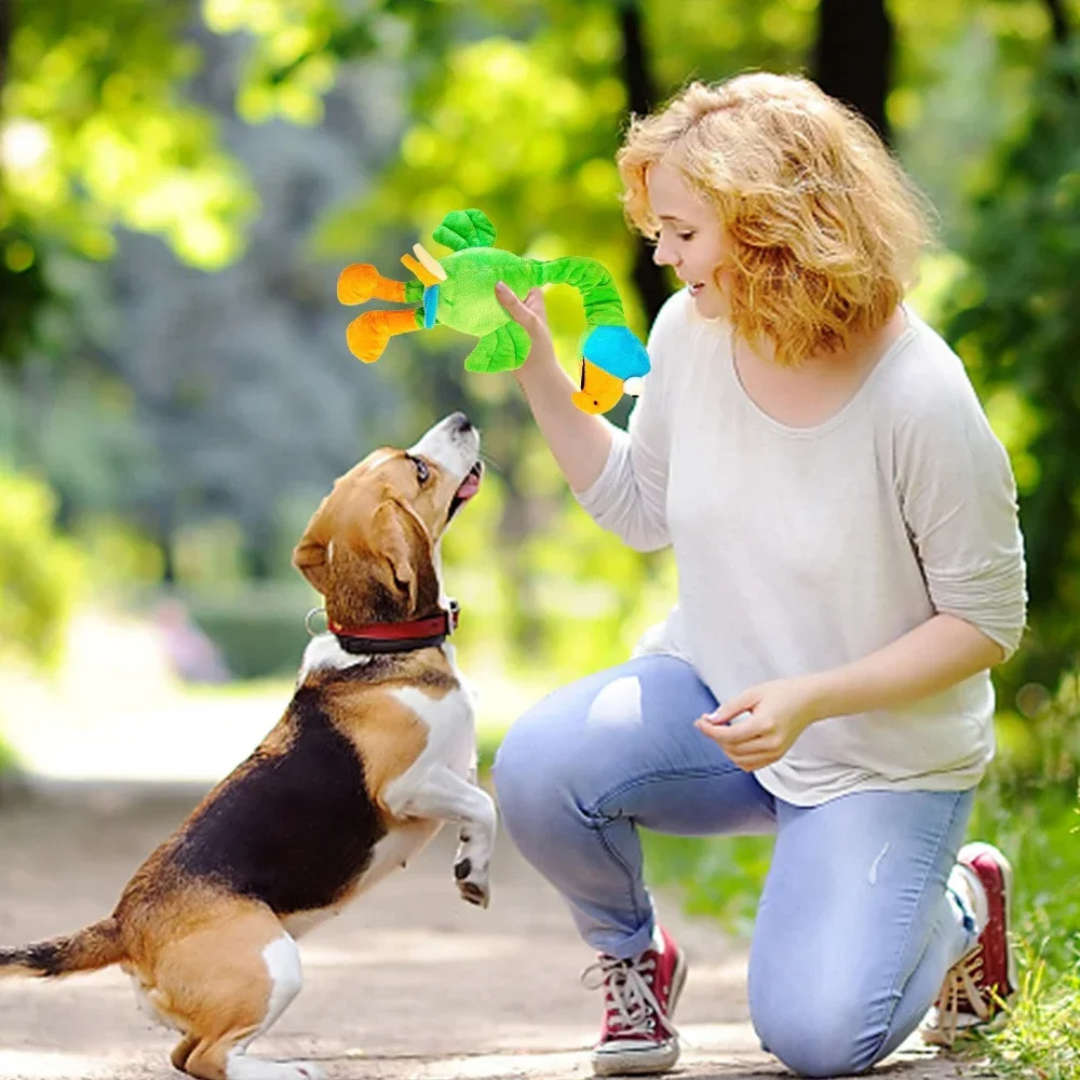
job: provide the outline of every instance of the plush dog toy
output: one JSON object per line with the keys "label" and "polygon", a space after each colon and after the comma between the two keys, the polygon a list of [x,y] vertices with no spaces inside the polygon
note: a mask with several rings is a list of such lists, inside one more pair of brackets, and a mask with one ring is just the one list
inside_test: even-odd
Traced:
{"label": "plush dog toy", "polygon": [[408,309],[368,311],[352,321],[347,330],[347,342],[352,353],[367,364],[379,359],[391,336],[442,324],[480,338],[465,361],[466,371],[495,372],[515,369],[525,361],[531,344],[525,330],[509,316],[494,294],[495,283],[502,281],[522,299],[533,286],[567,283],[577,290],[584,304],[586,327],[582,350],[580,390],[573,395],[574,404],[587,413],[604,413],[613,407],[624,393],[624,381],[646,375],[650,364],[644,347],[627,326],[621,300],[608,271],[598,261],[585,257],[565,257],[548,261],[523,258],[492,246],[497,230],[479,209],[451,211],[433,233],[433,239],[454,253],[437,260],[419,244],[400,260],[419,280],[406,282],[385,278],[370,264],[351,264],[340,274],[336,291],[341,304],[356,305],[374,298],[414,305]]}

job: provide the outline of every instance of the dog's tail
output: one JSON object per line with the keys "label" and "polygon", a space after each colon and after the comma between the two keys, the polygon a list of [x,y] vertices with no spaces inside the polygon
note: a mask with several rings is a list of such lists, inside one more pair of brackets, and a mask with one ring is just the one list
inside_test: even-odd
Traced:
{"label": "dog's tail", "polygon": [[43,942],[14,948],[0,948],[0,977],[19,974],[36,977],[55,977],[77,972],[98,970],[119,962],[125,955],[121,942],[119,926],[114,918],[109,917],[71,935],[54,938]]}

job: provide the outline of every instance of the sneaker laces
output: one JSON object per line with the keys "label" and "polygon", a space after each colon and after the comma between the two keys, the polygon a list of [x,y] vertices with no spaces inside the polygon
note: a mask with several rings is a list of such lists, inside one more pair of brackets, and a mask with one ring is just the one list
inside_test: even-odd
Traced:
{"label": "sneaker laces", "polygon": [[652,990],[652,974],[656,968],[656,957],[623,960],[602,954],[596,961],[582,972],[581,981],[589,990],[604,987],[608,1029],[621,1036],[654,1036],[657,1020],[671,1036],[678,1037],[678,1031],[659,1004]]}
{"label": "sneaker laces", "polygon": [[983,975],[983,950],[981,944],[954,964],[947,972],[937,1000],[937,1028],[949,1045],[956,1039],[961,1012],[972,1013],[983,1023],[991,1018],[992,1010],[977,981]]}

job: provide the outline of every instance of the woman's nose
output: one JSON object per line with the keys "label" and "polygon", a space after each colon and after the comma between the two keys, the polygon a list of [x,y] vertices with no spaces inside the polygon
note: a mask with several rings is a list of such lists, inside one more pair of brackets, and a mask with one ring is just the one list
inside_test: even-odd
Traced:
{"label": "woman's nose", "polygon": [[653,254],[653,260],[658,265],[674,265],[674,258],[662,241],[656,245]]}

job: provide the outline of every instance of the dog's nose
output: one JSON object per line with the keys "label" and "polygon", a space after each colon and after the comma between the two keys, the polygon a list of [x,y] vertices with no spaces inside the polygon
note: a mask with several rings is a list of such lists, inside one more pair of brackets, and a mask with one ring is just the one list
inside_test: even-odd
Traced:
{"label": "dog's nose", "polygon": [[456,433],[463,433],[472,430],[474,426],[464,412],[459,411],[452,414],[447,420],[451,430]]}

